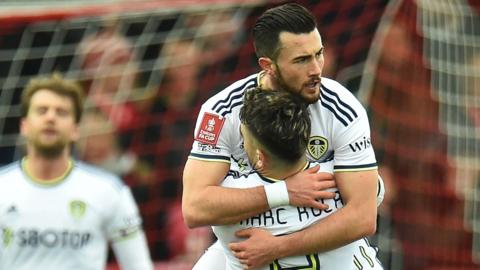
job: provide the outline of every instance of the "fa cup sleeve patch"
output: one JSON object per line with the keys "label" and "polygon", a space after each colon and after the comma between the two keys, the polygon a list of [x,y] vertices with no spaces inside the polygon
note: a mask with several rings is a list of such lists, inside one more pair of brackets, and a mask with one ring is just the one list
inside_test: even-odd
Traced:
{"label": "fa cup sleeve patch", "polygon": [[214,114],[209,113],[205,113],[202,120],[197,134],[195,139],[200,142],[208,144],[216,145],[217,141],[225,120],[225,118],[219,116]]}

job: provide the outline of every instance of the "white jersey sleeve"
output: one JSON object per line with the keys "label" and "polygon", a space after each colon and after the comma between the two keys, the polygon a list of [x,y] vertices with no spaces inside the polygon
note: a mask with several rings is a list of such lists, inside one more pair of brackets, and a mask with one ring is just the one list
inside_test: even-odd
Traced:
{"label": "white jersey sleeve", "polygon": [[145,235],[141,227],[141,220],[138,209],[130,190],[127,186],[123,186],[120,191],[113,217],[107,222],[106,228],[108,237],[110,239],[115,256],[120,265],[122,270],[149,270],[153,269]]}
{"label": "white jersey sleeve", "polygon": [[152,270],[153,266],[150,257],[146,239],[143,231],[136,232],[136,234],[129,238],[121,241],[117,241],[112,243],[112,248],[114,252],[116,258],[122,270]]}
{"label": "white jersey sleeve", "polygon": [[258,85],[258,74],[253,74],[232,84],[209,99],[202,106],[197,119],[194,134],[194,141],[189,158],[225,162],[230,162],[230,158],[233,153],[238,150],[241,139],[239,129],[240,125],[239,116],[240,109],[243,104],[244,90],[254,87]]}
{"label": "white jersey sleeve", "polygon": [[338,138],[334,143],[335,153],[334,157],[335,163],[335,171],[341,171],[369,169],[376,166],[376,160],[370,137],[370,129],[366,111],[362,108],[361,110],[357,110],[359,116],[355,121],[351,123],[348,129],[344,129],[337,137]]}
{"label": "white jersey sleeve", "polygon": [[122,186],[115,204],[114,209],[112,209],[112,214],[111,218],[107,221],[106,228],[108,239],[113,242],[121,240],[130,237],[141,230],[141,220],[138,209],[135,202],[130,190],[126,185]]}
{"label": "white jersey sleeve", "polygon": [[231,148],[229,143],[230,139],[231,127],[230,119],[222,116],[211,110],[211,109],[208,105],[203,105],[199,114],[196,124],[194,137],[194,141],[190,155],[190,158],[199,159],[203,159],[222,162],[230,162],[230,158]]}
{"label": "white jersey sleeve", "polygon": [[308,154],[315,160],[328,160],[333,157],[334,165],[334,172],[345,171],[355,171],[375,169],[377,167],[375,155],[372,145],[370,135],[370,127],[367,114],[365,109],[351,92],[336,81],[326,78],[322,78],[321,95],[319,102],[309,106],[312,117],[312,133],[311,138],[315,139],[310,141]]}

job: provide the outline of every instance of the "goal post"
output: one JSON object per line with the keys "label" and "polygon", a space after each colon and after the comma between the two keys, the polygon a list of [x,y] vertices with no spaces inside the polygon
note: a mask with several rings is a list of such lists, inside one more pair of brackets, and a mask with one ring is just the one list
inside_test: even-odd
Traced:
{"label": "goal post", "polygon": [[[1,1],[0,14],[0,163],[5,164],[20,156],[23,142],[18,137],[19,104],[20,92],[31,77],[59,71],[69,78],[79,80],[88,92],[81,140],[75,150],[76,156],[119,174],[131,188],[139,204],[153,259],[160,261],[172,260],[190,249],[196,249],[196,255],[203,253],[204,244],[200,241],[186,242],[205,233],[172,226],[172,220],[180,220],[179,207],[182,169],[193,139],[193,127],[200,104],[217,91],[236,80],[259,71],[250,33],[256,18],[265,10],[283,1],[248,0],[115,0],[39,1]],[[357,95],[369,112],[373,143],[387,190],[387,196],[379,211],[378,236],[373,243],[379,245],[385,268],[390,270],[476,269],[480,252],[478,204],[480,191],[479,92],[480,79],[478,1],[468,0],[364,0],[320,1],[298,0],[315,15],[325,48],[324,76],[336,79]]]}

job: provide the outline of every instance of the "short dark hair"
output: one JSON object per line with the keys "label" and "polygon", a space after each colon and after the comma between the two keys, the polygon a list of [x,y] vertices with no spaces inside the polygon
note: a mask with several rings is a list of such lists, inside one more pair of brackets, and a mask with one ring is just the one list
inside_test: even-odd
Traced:
{"label": "short dark hair", "polygon": [[240,120],[260,144],[264,146],[266,150],[277,158],[286,162],[292,162],[296,161],[305,154],[311,128],[311,122],[307,104],[297,96],[293,95],[286,91],[280,91],[266,90],[256,87],[247,90],[244,96],[243,106],[240,111]]}
{"label": "short dark hair", "polygon": [[22,117],[26,117],[28,113],[30,107],[31,101],[32,96],[38,91],[44,89],[51,91],[59,95],[68,97],[72,100],[74,107],[74,114],[76,123],[79,123],[83,112],[84,93],[82,88],[76,81],[64,79],[60,73],[57,72],[48,77],[40,77],[32,78],[28,83],[24,89],[22,93],[21,102],[21,113]]}
{"label": "short dark hair", "polygon": [[281,32],[287,32],[297,34],[303,34],[312,32],[317,27],[315,18],[307,9],[300,5],[295,3],[289,3],[266,10],[259,18],[258,18],[253,29],[254,46],[257,57],[268,57],[272,59],[276,59],[279,46],[279,37]]}

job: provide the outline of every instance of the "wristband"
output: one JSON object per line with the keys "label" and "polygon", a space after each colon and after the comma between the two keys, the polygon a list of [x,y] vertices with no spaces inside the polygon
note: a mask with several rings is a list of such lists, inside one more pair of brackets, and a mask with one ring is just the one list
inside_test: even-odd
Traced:
{"label": "wristband", "polygon": [[278,181],[278,182],[264,186],[264,188],[266,195],[269,207],[272,208],[289,204],[289,196],[287,188],[285,181]]}

